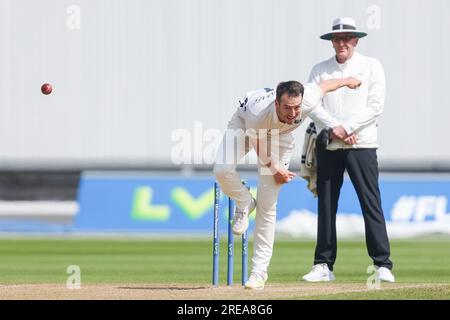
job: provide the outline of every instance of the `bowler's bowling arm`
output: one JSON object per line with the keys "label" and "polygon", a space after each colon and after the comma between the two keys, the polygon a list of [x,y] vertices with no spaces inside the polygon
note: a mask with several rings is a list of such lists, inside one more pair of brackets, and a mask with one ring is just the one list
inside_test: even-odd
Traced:
{"label": "bowler's bowling arm", "polygon": [[278,147],[276,142],[272,141],[270,149],[268,145],[268,139],[271,138],[266,136],[264,137],[250,140],[257,154],[259,163],[263,166],[271,169],[272,173],[276,173],[280,168],[278,152]]}

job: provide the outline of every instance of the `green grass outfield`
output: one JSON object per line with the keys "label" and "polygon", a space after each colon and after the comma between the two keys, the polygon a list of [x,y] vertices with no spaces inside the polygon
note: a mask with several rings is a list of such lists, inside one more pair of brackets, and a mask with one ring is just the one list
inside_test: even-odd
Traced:
{"label": "green grass outfield", "polygon": [[[181,283],[194,283],[208,286],[211,282],[212,258],[212,244],[210,239],[180,239],[171,240],[153,239],[129,240],[47,239],[36,239],[0,240],[0,285],[19,284],[65,283],[68,276],[66,270],[68,265],[78,265],[81,269],[82,283]],[[449,284],[440,289],[429,288],[425,289],[409,288],[378,292],[353,292],[337,295],[327,294],[308,297],[315,299],[377,299],[381,298],[394,299],[450,299],[450,238],[445,238],[434,239],[391,241],[392,258],[397,283],[426,283]],[[311,267],[315,242],[302,240],[278,239],[275,244],[274,253],[269,271],[269,283],[296,283]],[[366,270],[371,263],[367,253],[364,241],[338,241],[338,257],[335,267],[336,283],[365,283],[368,277]],[[225,284],[226,274],[226,243],[223,239],[220,250],[220,270],[221,284]],[[240,283],[241,258],[240,242],[236,241],[234,283]],[[250,243],[249,266],[252,253],[252,243]]]}

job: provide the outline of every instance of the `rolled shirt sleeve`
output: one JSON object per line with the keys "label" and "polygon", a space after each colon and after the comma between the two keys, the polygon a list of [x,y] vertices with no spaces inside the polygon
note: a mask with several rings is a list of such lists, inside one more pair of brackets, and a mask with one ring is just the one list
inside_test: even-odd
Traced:
{"label": "rolled shirt sleeve", "polygon": [[320,79],[320,75],[318,75],[315,68],[313,68],[310,74],[309,83],[305,85],[305,97],[306,95],[306,89],[309,85],[313,85],[320,90],[320,98],[316,105],[308,111],[308,116],[321,127],[327,127],[332,128],[341,124],[333,117],[329,113],[324,107],[323,102],[323,93],[318,84],[321,80]]}
{"label": "rolled shirt sleeve", "polygon": [[323,93],[320,87],[315,83],[307,83],[304,87],[304,93],[301,106],[303,111],[308,113],[312,111],[320,102],[323,96]]}

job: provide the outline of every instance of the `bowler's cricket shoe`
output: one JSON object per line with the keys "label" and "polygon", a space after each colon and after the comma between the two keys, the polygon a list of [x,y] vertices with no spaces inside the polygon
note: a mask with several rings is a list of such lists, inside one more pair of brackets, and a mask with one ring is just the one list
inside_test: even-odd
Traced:
{"label": "bowler's cricket shoe", "polygon": [[261,273],[252,272],[249,278],[245,283],[245,289],[261,290],[264,289],[265,283],[266,282],[268,278],[267,273],[264,273],[264,275],[260,274]]}
{"label": "bowler's cricket shoe", "polygon": [[256,201],[253,197],[250,206],[242,209],[236,206],[232,223],[232,228],[233,234],[238,235],[242,235],[247,229],[249,225],[249,216],[252,211],[256,208]]}
{"label": "bowler's cricket shoe", "polygon": [[395,278],[394,276],[389,269],[385,267],[381,267],[375,266],[376,270],[376,275],[377,279],[381,281],[392,282],[392,283],[395,282]]}
{"label": "bowler's cricket shoe", "polygon": [[332,281],[334,281],[335,277],[332,271],[330,271],[326,263],[322,263],[324,264],[320,264],[314,265],[311,271],[303,277],[304,280],[310,282]]}

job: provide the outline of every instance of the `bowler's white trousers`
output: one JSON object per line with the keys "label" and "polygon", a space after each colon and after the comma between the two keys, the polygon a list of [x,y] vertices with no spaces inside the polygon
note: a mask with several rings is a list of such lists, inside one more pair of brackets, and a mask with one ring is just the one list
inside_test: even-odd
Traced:
{"label": "bowler's white trousers", "polygon": [[[214,174],[224,194],[233,199],[238,207],[242,208],[250,205],[252,196],[248,189],[242,184],[241,179],[236,169],[238,163],[249,151],[253,149],[252,145],[245,142],[246,138],[244,120],[240,118],[236,112],[230,121],[228,127],[218,151],[214,168]],[[258,164],[258,177],[256,217],[254,232],[254,248],[252,262],[252,272],[266,273],[272,256],[275,231],[276,215],[276,209],[278,194],[282,185],[276,183],[273,176],[267,168]],[[291,156],[295,143],[292,133],[286,133],[278,136],[279,145],[278,152],[279,163],[285,168],[288,169]]]}

